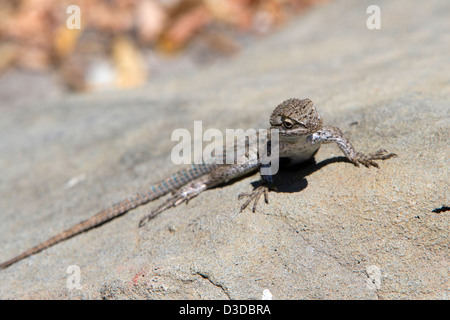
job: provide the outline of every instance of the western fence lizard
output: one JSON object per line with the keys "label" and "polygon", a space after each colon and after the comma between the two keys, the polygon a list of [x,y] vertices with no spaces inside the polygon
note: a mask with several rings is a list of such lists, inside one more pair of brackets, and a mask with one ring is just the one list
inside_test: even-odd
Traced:
{"label": "western fence lizard", "polygon": [[[172,196],[140,221],[140,226],[144,225],[147,221],[169,208],[174,207],[193,198],[205,190],[244,176],[259,169],[262,183],[250,193],[239,194],[239,199],[247,198],[239,209],[243,210],[253,201],[252,211],[256,211],[256,205],[263,194],[267,204],[269,190],[276,189],[273,185],[272,175],[263,170],[269,167],[270,162],[262,161],[262,153],[257,144],[253,144],[235,164],[226,164],[210,163],[194,164],[190,168],[181,170],[170,177],[150,187],[146,190],[137,193],[64,231],[52,238],[1,264],[0,269],[3,269],[27,257],[74,236],[103,224],[139,206],[147,203],[171,192]],[[349,141],[337,127],[324,126],[322,120],[311,100],[307,99],[289,99],[277,106],[270,117],[270,130],[278,130],[279,136],[277,156],[290,159],[290,163],[301,163],[313,158],[322,143],[328,143],[335,142],[351,162],[357,166],[361,165],[379,167],[375,160],[382,160],[397,156],[383,149],[371,154],[365,154],[356,152]],[[273,142],[267,134],[266,144],[268,157],[273,155]]]}

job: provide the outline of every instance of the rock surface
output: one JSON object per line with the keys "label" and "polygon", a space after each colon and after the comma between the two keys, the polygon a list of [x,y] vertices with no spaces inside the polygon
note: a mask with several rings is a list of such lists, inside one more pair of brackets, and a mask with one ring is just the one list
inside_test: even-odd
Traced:
{"label": "rock surface", "polygon": [[[314,9],[297,21],[245,51],[233,60],[184,77],[155,82],[140,90],[67,97],[63,100],[43,103],[36,101],[24,107],[4,110],[0,119],[1,216],[0,235],[0,260],[5,260],[169,174],[178,169],[171,164],[171,132],[178,127],[192,129],[194,120],[203,120],[203,127],[228,128],[266,127],[271,110],[282,100],[292,97],[312,99],[327,124],[338,126],[349,135],[358,151],[370,152],[383,148],[400,156],[380,163],[380,169],[357,168],[343,159],[337,147],[332,145],[322,147],[316,157],[316,163],[278,174],[277,183],[281,192],[270,194],[270,204],[261,203],[257,214],[247,210],[239,214],[238,193],[250,191],[258,176],[254,175],[229,185],[205,192],[185,206],[168,210],[143,228],[138,228],[138,220],[159,203],[155,202],[138,208],[118,219],[44,251],[0,272],[0,298],[113,299],[260,299],[267,288],[275,299],[444,299],[450,298],[449,283],[449,203],[449,118],[450,73],[448,61],[450,7],[448,1],[378,1],[381,11],[381,30],[368,30],[366,25],[368,1],[334,1]],[[71,264],[79,267],[81,288],[68,290],[77,272],[66,273]]]}

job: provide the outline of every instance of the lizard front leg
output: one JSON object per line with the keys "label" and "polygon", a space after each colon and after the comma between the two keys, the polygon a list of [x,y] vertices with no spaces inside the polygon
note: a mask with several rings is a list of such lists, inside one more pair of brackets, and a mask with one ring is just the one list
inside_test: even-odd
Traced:
{"label": "lizard front leg", "polygon": [[383,160],[398,156],[394,153],[387,153],[387,150],[382,149],[370,154],[366,154],[355,151],[352,145],[349,140],[345,137],[339,128],[328,126],[324,126],[322,129],[316,132],[311,135],[311,139],[312,143],[328,143],[335,142],[350,161],[358,167],[360,163],[367,167],[373,166],[379,168],[379,165],[373,160]]}
{"label": "lizard front leg", "polygon": [[[262,195],[264,194],[265,203],[269,202],[268,198],[268,194],[270,190],[278,191],[277,190],[273,183],[273,175],[263,175],[260,170],[261,181],[261,185],[255,188],[252,192],[248,193],[242,193],[238,195],[238,201],[244,198],[248,198],[242,205],[240,209],[241,212],[247,208],[249,204],[253,201],[252,212],[256,212],[257,205]],[[265,167],[262,164],[261,167]]]}
{"label": "lizard front leg", "polygon": [[276,187],[271,183],[268,182],[262,178],[262,184],[254,189],[251,193],[243,193],[239,194],[238,199],[240,200],[246,197],[247,197],[247,199],[242,205],[240,209],[241,212],[247,208],[249,204],[253,201],[252,211],[256,213],[256,208],[260,198],[264,193],[264,197],[265,203],[268,203],[268,193],[271,189],[276,191]]}
{"label": "lizard front leg", "polygon": [[[249,204],[253,201],[252,211],[256,212],[257,205],[262,195],[264,194],[265,203],[269,203],[268,196],[270,190],[278,191],[273,182],[273,178],[274,172],[272,166],[272,161],[271,157],[272,151],[272,141],[266,141],[262,140],[262,143],[258,147],[257,157],[258,157],[259,170],[261,179],[261,184],[257,187],[250,193],[241,193],[238,197],[238,201],[244,198],[248,199],[241,205],[240,212],[241,212],[247,208]],[[279,148],[277,147],[274,152],[274,157],[276,153],[277,158],[278,156]]]}

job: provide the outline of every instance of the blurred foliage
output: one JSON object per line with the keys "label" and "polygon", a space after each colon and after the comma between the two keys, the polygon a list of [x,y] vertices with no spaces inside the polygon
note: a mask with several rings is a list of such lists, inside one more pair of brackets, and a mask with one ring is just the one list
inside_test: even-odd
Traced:
{"label": "blurred foliage", "polygon": [[[206,38],[210,50],[220,55],[229,55],[239,50],[238,42],[232,37],[237,34],[247,33],[257,35],[269,33],[311,5],[327,0],[0,0],[0,74],[14,68],[21,68],[32,70],[56,71],[67,87],[77,91],[89,89],[96,81],[92,66],[97,64],[97,71],[100,60],[108,61],[111,70],[110,77],[114,78],[114,85],[118,87],[133,87],[144,83],[148,78],[151,71],[145,61],[145,50],[151,50],[162,55],[181,53],[198,36]],[[76,5],[80,7],[81,29],[70,29],[65,25],[71,14],[66,12],[69,5]],[[99,71],[104,75],[109,73]]]}

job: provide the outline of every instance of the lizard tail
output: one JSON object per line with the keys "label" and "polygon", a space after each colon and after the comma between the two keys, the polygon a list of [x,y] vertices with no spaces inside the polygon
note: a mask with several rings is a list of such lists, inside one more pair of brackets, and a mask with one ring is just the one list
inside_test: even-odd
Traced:
{"label": "lizard tail", "polygon": [[190,168],[181,170],[170,177],[150,187],[146,191],[139,192],[128,198],[116,204],[77,224],[42,243],[5,262],[0,264],[0,270],[5,268],[21,260],[48,248],[54,245],[77,235],[81,233],[97,227],[141,205],[145,204],[179,188],[196,178],[210,171],[214,165],[203,164],[198,165],[192,165]]}
{"label": "lizard tail", "polygon": [[0,269],[3,269],[21,260],[48,248],[60,242],[68,239],[81,233],[101,225],[123,214],[141,204],[145,204],[144,199],[137,201],[136,195],[134,200],[128,199],[124,200],[110,208],[102,211],[95,215],[77,224],[42,243],[5,262],[0,264]]}

